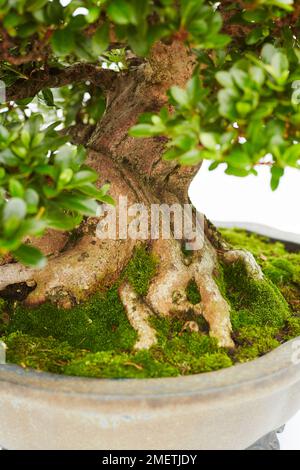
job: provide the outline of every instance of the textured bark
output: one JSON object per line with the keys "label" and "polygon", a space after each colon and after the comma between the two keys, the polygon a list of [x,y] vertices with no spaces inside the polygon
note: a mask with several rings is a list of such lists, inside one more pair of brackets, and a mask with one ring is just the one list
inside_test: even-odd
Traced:
{"label": "textured bark", "polygon": [[67,85],[90,80],[89,81],[104,90],[111,86],[116,77],[116,73],[108,70],[104,70],[99,67],[89,64],[80,63],[64,68],[52,68],[45,70],[40,70],[34,71],[30,74],[29,79],[18,79],[12,86],[8,87],[6,95],[7,101],[15,101],[34,96],[42,89],[60,87]]}

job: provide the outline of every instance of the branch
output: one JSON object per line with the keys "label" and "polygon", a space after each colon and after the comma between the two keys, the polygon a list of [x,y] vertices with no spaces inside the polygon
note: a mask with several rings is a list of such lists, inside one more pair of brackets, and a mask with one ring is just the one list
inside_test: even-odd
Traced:
{"label": "branch", "polygon": [[76,83],[84,81],[88,81],[101,88],[105,91],[111,88],[117,75],[116,71],[106,70],[94,65],[85,63],[78,63],[63,69],[57,68],[51,68],[47,70],[42,70],[34,71],[28,79],[19,79],[11,86],[6,91],[6,97],[7,101],[15,101],[34,96],[43,89],[50,88],[61,87],[72,83]]}

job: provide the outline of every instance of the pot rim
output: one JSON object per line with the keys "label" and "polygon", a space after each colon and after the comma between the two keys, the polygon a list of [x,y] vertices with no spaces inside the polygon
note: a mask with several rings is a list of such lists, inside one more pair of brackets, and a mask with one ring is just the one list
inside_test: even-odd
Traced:
{"label": "pot rim", "polygon": [[[7,383],[27,389],[36,390],[40,392],[64,394],[112,401],[146,399],[156,400],[189,397],[210,399],[217,400],[226,393],[234,399],[239,395],[250,395],[254,388],[258,394],[270,393],[271,388],[285,388],[292,385],[300,380],[300,336],[283,344],[274,350],[257,359],[216,371],[177,377],[136,379],[110,379],[69,376],[38,371],[31,369],[24,369],[20,366],[10,364],[0,365],[0,385]],[[253,232],[261,233],[259,224],[243,224],[234,223],[233,225]],[[289,239],[288,233],[282,232],[285,236],[279,240],[295,243],[295,239]],[[269,238],[278,238],[278,230],[274,229],[274,237],[269,234]],[[293,361],[294,355],[297,360]],[[224,223],[219,223],[220,227]]]}

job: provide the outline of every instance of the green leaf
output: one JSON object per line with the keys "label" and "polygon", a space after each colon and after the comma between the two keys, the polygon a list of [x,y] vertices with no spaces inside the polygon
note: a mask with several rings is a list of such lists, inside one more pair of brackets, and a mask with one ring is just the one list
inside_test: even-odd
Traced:
{"label": "green leaf", "polygon": [[277,79],[281,79],[284,80],[288,78],[289,72],[289,62],[286,55],[280,52],[276,52],[272,57],[271,62],[271,66],[274,71],[274,75]]}
{"label": "green leaf", "polygon": [[263,61],[269,64],[271,63],[273,56],[277,53],[277,49],[271,44],[270,45],[269,43],[264,45],[261,53]]}
{"label": "green leaf", "polygon": [[76,173],[68,183],[66,188],[70,189],[78,187],[80,188],[82,184],[84,184],[90,182],[95,182],[98,180],[98,176],[97,172],[90,170],[83,170],[81,171]]}
{"label": "green leaf", "polygon": [[249,71],[251,79],[260,87],[264,84],[265,78],[265,74],[263,70],[259,67],[255,66],[253,66],[249,68]]}
{"label": "green leaf", "polygon": [[287,165],[294,167],[299,168],[300,154],[300,144],[293,144],[295,145],[291,145],[284,153],[283,158]]}
{"label": "green leaf", "polygon": [[66,168],[60,173],[58,181],[58,187],[61,188],[69,184],[73,177],[73,173],[72,169],[68,168]]}
{"label": "green leaf", "polygon": [[242,169],[229,165],[225,171],[226,174],[235,176],[240,177],[245,177],[249,175],[249,171],[244,169]]}
{"label": "green leaf", "polygon": [[26,9],[31,12],[41,9],[43,6],[47,4],[47,0],[27,0],[26,3]]}
{"label": "green leaf", "polygon": [[270,0],[270,3],[274,5],[284,9],[285,10],[289,12],[292,12],[293,10],[294,0]]}
{"label": "green leaf", "polygon": [[47,2],[46,13],[46,17],[48,21],[48,23],[53,24],[58,24],[63,20],[64,16],[64,9],[61,5],[59,0],[54,0],[50,2]]}
{"label": "green leaf", "polygon": [[271,169],[271,188],[274,192],[278,187],[280,182],[281,177],[284,175],[284,169],[280,167],[276,166],[273,166]]}
{"label": "green leaf", "polygon": [[224,71],[221,71],[216,73],[216,78],[219,83],[220,84],[225,88],[234,88],[234,83],[232,75],[228,72]]}
{"label": "green leaf", "polygon": [[243,12],[243,15],[242,15],[245,20],[252,23],[257,23],[261,22],[265,20],[266,14],[264,9],[257,9],[253,10],[248,10]]}
{"label": "green leaf", "polygon": [[46,219],[47,226],[56,230],[67,231],[73,230],[76,227],[81,223],[83,217],[80,215],[73,216],[67,214],[60,210],[52,210],[47,212]]}
{"label": "green leaf", "polygon": [[216,150],[218,145],[219,143],[220,145],[219,137],[217,134],[209,132],[201,132],[200,136],[200,140],[203,146],[208,149],[211,150]]}
{"label": "green leaf", "polygon": [[45,102],[49,107],[54,106],[54,99],[52,91],[48,88],[42,90],[42,94]]}
{"label": "green leaf", "polygon": [[231,74],[233,78],[235,83],[237,84],[240,89],[244,91],[249,85],[249,79],[247,73],[240,69],[236,68],[233,67],[231,70]]}
{"label": "green leaf", "polygon": [[10,178],[9,183],[9,190],[11,197],[22,198],[23,198],[24,194],[24,190],[23,186],[20,182],[14,178]]}
{"label": "green leaf", "polygon": [[30,266],[32,266],[40,269],[45,267],[47,261],[44,255],[36,248],[28,245],[22,244],[18,249],[14,251],[14,255],[19,261],[25,265]]}
{"label": "green leaf", "polygon": [[0,163],[6,166],[13,167],[18,165],[19,161],[17,157],[13,154],[11,150],[7,148],[1,152],[0,153]]}
{"label": "green leaf", "polygon": [[242,148],[235,148],[226,159],[226,162],[230,165],[228,166],[236,168],[238,169],[249,170],[251,166],[251,160],[248,155],[244,152]]}
{"label": "green leaf", "polygon": [[202,160],[201,151],[202,150],[197,149],[193,149],[181,155],[179,159],[179,163],[182,165],[193,165],[197,164]]}
{"label": "green leaf", "polygon": [[203,96],[203,89],[201,85],[201,82],[198,74],[196,75],[195,75],[188,81],[186,91],[188,98],[189,102],[193,105],[196,106]]}
{"label": "green leaf", "polygon": [[27,212],[30,214],[36,213],[38,206],[39,200],[39,196],[37,192],[33,189],[32,188],[28,188],[25,192],[24,199],[27,205]]}
{"label": "green leaf", "polygon": [[99,28],[93,36],[92,39],[92,46],[94,54],[99,55],[100,55],[108,48],[109,44],[109,26],[108,24],[104,24]]}
{"label": "green leaf", "polygon": [[263,40],[266,36],[266,31],[264,27],[260,27],[251,31],[246,38],[246,44],[249,45],[253,45]]}
{"label": "green leaf", "polygon": [[4,232],[6,236],[10,236],[19,226],[21,222],[26,216],[26,205],[23,199],[19,198],[10,198],[4,206],[3,213]]}
{"label": "green leaf", "polygon": [[171,97],[173,98],[176,103],[184,107],[188,107],[189,105],[189,100],[187,92],[183,89],[177,86],[172,86],[169,92]]}
{"label": "green leaf", "polygon": [[150,137],[156,134],[156,133],[154,130],[154,126],[150,124],[139,124],[134,126],[130,129],[129,134],[132,137],[141,138],[145,138]]}
{"label": "green leaf", "polygon": [[70,53],[74,49],[75,45],[75,37],[74,32],[69,30],[66,28],[62,30],[56,30],[53,34],[51,40],[52,47],[54,52],[58,55],[66,55]]}
{"label": "green leaf", "polygon": [[83,215],[90,216],[96,216],[97,214],[98,205],[96,201],[92,199],[87,198],[78,195],[64,194],[63,196],[57,199],[57,201],[61,207],[75,212]]}
{"label": "green leaf", "polygon": [[244,116],[248,115],[252,110],[252,106],[250,103],[244,102],[239,102],[236,104],[236,108],[239,114],[239,115]]}
{"label": "green leaf", "polygon": [[137,20],[134,8],[130,3],[124,0],[112,0],[110,4],[108,5],[107,9],[107,13],[110,18],[114,22],[119,25],[126,25],[130,24],[137,25]]}

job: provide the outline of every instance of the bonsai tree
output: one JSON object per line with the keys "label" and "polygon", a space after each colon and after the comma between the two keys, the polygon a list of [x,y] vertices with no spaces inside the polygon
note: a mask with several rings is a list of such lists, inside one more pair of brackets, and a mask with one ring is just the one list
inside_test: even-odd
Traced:
{"label": "bonsai tree", "polygon": [[[300,148],[300,81],[299,2],[291,0],[220,1],[192,0],[80,0],[71,1],[20,0],[1,2],[0,57],[3,102],[1,107],[0,146],[0,292],[29,306],[51,302],[66,309],[85,301],[93,292],[113,285],[132,258],[137,246],[145,245],[156,261],[156,272],[143,295],[129,279],[119,282],[119,295],[132,325],[138,332],[137,348],[148,348],[156,342],[156,333],[149,321],[150,315],[202,315],[208,323],[210,333],[222,347],[234,348],[229,304],[217,281],[219,262],[237,266],[246,272],[246,283],[266,283],[262,271],[250,252],[230,247],[209,221],[205,219],[203,241],[199,249],[186,251],[179,237],[138,240],[129,237],[103,238],[95,236],[102,206],[118,205],[120,196],[127,197],[130,204],[142,204],[150,210],[151,204],[189,204],[188,189],[204,158],[211,162],[210,171],[225,163],[227,174],[243,177],[255,173],[258,165],[269,165],[272,190],[276,189],[287,166],[299,168]],[[200,293],[198,301],[192,303],[185,289],[193,281]]]}

